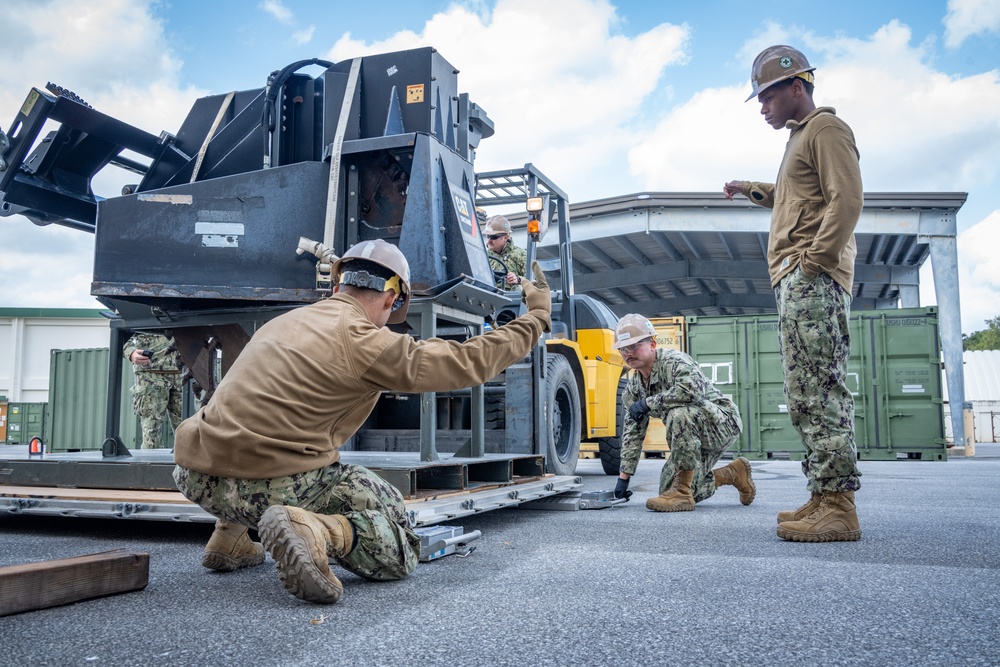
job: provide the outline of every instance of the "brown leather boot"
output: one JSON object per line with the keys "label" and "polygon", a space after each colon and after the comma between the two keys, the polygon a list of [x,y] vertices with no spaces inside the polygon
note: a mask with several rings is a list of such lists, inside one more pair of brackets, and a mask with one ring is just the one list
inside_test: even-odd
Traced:
{"label": "brown leather boot", "polygon": [[264,548],[261,543],[252,542],[248,535],[248,527],[217,520],[215,529],[205,548],[202,561],[204,567],[218,571],[226,572],[262,564],[265,558]]}
{"label": "brown leather boot", "polygon": [[819,506],[820,498],[820,494],[813,492],[811,496],[810,500],[795,510],[788,510],[780,511],[777,516],[777,522],[780,523],[791,521],[797,521],[803,519],[814,511]]}
{"label": "brown leather boot", "polygon": [[646,507],[651,510],[660,512],[691,511],[695,509],[695,502],[692,495],[691,486],[694,474],[693,470],[676,472],[671,487],[656,497],[647,500]]}
{"label": "brown leather boot", "polygon": [[818,507],[803,519],[778,524],[777,535],[783,539],[800,542],[854,541],[860,539],[861,535],[853,492],[821,494]]}
{"label": "brown leather boot", "polygon": [[354,529],[348,519],[341,515],[322,515],[291,506],[271,506],[265,511],[259,523],[259,529],[264,545],[278,566],[280,579],[287,590],[296,597],[307,601],[323,603],[336,603],[341,597],[343,590],[342,584],[330,569],[329,557],[342,558],[349,554],[353,547]]}
{"label": "brown leather boot", "polygon": [[740,502],[744,505],[750,505],[756,497],[756,487],[752,477],[752,470],[749,460],[743,457],[738,457],[731,463],[723,467],[713,470],[716,486],[733,485],[739,492]]}

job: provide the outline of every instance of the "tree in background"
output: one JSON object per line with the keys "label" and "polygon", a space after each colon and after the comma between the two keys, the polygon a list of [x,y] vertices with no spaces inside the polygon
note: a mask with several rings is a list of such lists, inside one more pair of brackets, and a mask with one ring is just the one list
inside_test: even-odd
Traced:
{"label": "tree in background", "polygon": [[963,350],[969,351],[974,350],[995,350],[1000,349],[1000,315],[986,321],[988,329],[977,331],[969,335],[963,334]]}

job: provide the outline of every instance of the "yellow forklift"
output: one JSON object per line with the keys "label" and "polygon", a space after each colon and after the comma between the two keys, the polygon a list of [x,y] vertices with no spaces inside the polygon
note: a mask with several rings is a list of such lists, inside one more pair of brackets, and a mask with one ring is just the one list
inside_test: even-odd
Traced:
{"label": "yellow forklift", "polygon": [[[572,474],[582,448],[599,452],[605,474],[618,475],[623,417],[621,399],[627,370],[620,355],[612,346],[617,317],[606,304],[591,296],[574,294],[572,250],[568,199],[565,193],[530,163],[519,169],[485,172],[476,174],[476,206],[482,208],[523,204],[528,214],[512,215],[516,222],[525,217],[528,274],[541,238],[554,229],[558,235],[558,257],[539,262],[551,280],[558,276],[558,285],[553,285],[553,331],[545,341],[544,390],[549,446],[546,459],[549,471],[558,474]],[[487,390],[487,429],[492,424],[501,424],[520,409],[518,398]],[[515,293],[511,305],[498,310],[495,323],[500,326],[520,314],[520,293]],[[491,255],[488,261],[499,282],[509,269],[499,258]]]}

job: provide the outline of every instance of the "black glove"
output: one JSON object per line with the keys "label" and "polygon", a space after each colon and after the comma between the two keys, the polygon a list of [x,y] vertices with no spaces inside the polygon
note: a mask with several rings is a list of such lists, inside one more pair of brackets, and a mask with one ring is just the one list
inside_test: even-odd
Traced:
{"label": "black glove", "polygon": [[632,403],[629,407],[629,415],[634,421],[638,422],[640,418],[649,414],[650,410],[645,398],[641,398]]}
{"label": "black glove", "polygon": [[614,498],[623,498],[627,500],[632,496],[632,492],[628,490],[630,480],[619,477],[617,481],[614,493]]}

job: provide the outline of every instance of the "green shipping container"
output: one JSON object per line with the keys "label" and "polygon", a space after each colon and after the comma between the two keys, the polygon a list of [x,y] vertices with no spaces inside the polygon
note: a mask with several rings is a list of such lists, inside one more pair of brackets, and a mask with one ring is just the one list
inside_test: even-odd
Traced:
{"label": "green shipping container", "polygon": [[[109,359],[109,348],[53,350],[51,354],[50,370],[49,399],[44,437],[48,451],[59,452],[100,450],[105,437]],[[134,376],[131,363],[124,363],[122,376],[120,438],[129,449],[141,446],[141,428],[132,408],[132,388]],[[168,425],[163,431],[162,447],[172,447],[173,433]]]}
{"label": "green shipping container", "polygon": [[[937,308],[861,311],[851,314],[850,327],[852,345],[848,371],[848,385],[855,399],[855,432],[859,459],[913,458],[943,460],[947,457],[944,435]],[[805,451],[788,415],[778,343],[778,320],[776,315],[734,317],[688,318],[688,351],[718,388],[738,404],[745,428],[733,452],[751,459],[767,459],[779,452],[800,460]]]}
{"label": "green shipping container", "polygon": [[32,437],[39,436],[44,438],[46,403],[8,403],[7,408],[7,421],[6,444],[27,444]]}

